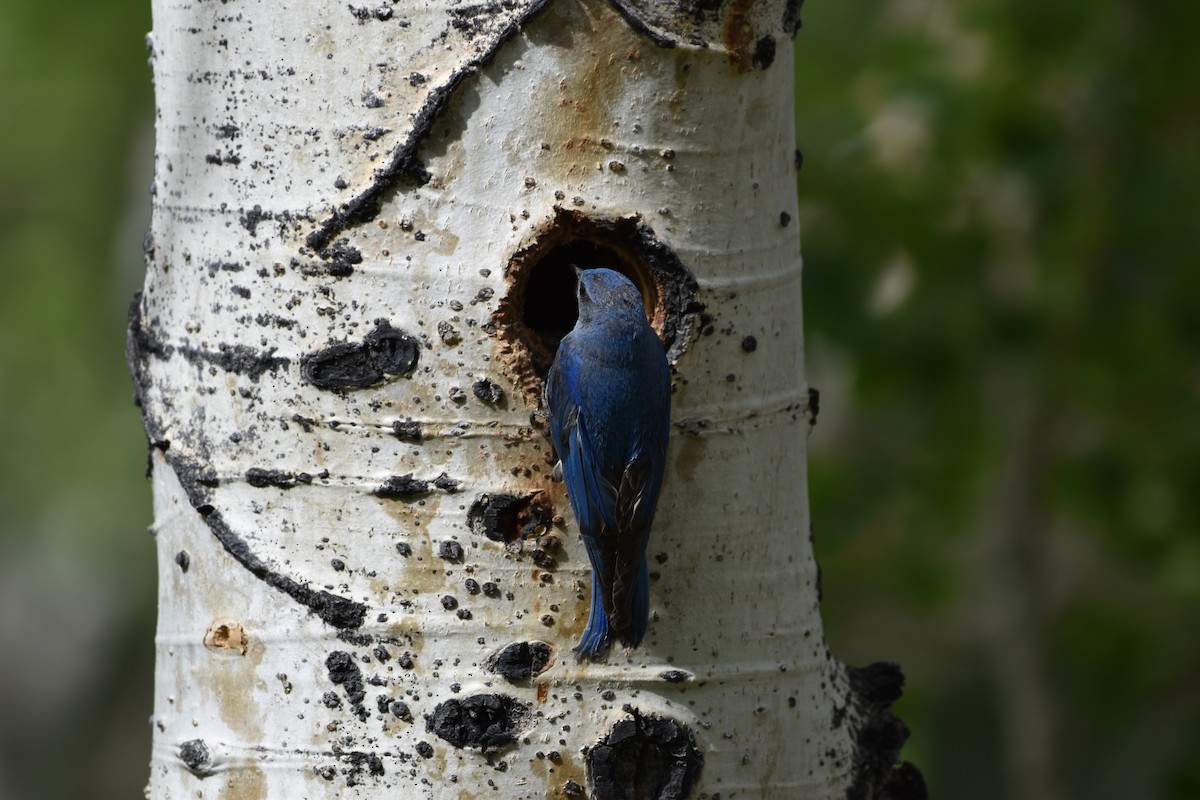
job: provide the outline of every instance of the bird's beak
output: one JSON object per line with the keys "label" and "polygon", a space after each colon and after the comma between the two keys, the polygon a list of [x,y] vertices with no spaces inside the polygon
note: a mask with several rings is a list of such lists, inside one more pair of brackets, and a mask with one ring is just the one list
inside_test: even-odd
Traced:
{"label": "bird's beak", "polygon": [[576,276],[577,281],[581,280],[584,269],[576,265],[572,264],[571,267],[574,271]]}

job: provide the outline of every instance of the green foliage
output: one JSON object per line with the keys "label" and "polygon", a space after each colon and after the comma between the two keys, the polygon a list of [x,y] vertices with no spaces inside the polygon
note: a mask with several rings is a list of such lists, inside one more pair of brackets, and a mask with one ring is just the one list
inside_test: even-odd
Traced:
{"label": "green foliage", "polygon": [[133,797],[141,793],[150,743],[154,607],[154,551],[145,529],[150,520],[150,494],[143,478],[145,445],[123,361],[124,321],[129,301],[142,273],[140,242],[147,225],[152,96],[142,37],[150,25],[147,2],[88,3],[70,0],[53,5],[0,2],[0,244],[0,415],[6,429],[0,455],[0,588],[5,604],[5,681],[0,693],[0,795],[7,797]]}
{"label": "green foliage", "polygon": [[[1177,796],[1194,776],[1200,696],[1180,690],[1200,667],[1200,407],[1200,271],[1195,268],[1200,187],[1200,73],[1190,34],[1200,13],[1190,3],[930,1],[808,4],[797,48],[797,135],[807,159],[799,180],[804,241],[810,378],[849,388],[822,404],[834,424],[814,431],[811,469],[816,541],[825,572],[826,614],[834,649],[845,656],[904,662],[920,707],[913,708],[914,750],[937,797],[977,796],[980,784],[1007,786],[1007,796],[1020,797],[1020,778],[1006,768],[1004,726],[1022,730],[1014,695],[1027,689],[1046,696],[1054,750],[1046,754],[1060,797]],[[1146,763],[1143,783],[1097,786],[1070,759],[1127,749]],[[1018,681],[953,668],[965,647],[985,664],[1023,644],[1034,648],[1035,667]],[[996,753],[980,772],[937,752],[977,726],[992,727]],[[953,698],[967,685],[996,693],[996,713],[981,717]],[[1132,739],[1123,733],[1137,725],[1158,726],[1155,738]],[[1161,721],[1154,712],[1177,694],[1179,704]],[[879,638],[881,624],[898,632]]]}

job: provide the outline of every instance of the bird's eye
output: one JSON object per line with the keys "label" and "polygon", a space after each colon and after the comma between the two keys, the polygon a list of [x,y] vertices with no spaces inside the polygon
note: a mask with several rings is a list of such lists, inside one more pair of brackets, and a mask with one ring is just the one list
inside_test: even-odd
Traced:
{"label": "bird's eye", "polygon": [[581,282],[578,286],[578,298],[581,300],[585,299],[587,296],[586,290],[583,284]]}

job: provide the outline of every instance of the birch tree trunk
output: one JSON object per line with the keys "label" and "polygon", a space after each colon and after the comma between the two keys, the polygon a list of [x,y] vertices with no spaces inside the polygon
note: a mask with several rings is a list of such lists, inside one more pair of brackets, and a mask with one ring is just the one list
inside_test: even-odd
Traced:
{"label": "birch tree trunk", "polygon": [[[312,2],[155,0],[151,48],[158,99],[154,209],[144,290],[131,311],[129,357],[149,439],[160,578],[151,798],[427,797],[772,798],[896,797],[920,782],[913,769],[892,769],[906,730],[887,710],[903,680],[891,664],[848,670],[824,644],[805,490],[805,439],[814,416],[803,374],[791,76],[798,3],[779,0],[673,3],[650,0],[518,0],[351,6]],[[571,264],[617,267],[638,282],[674,366],[673,429],[666,483],[651,544],[652,621],[643,647],[580,664],[571,651],[587,619],[589,569],[537,415],[540,379],[574,315]]]}

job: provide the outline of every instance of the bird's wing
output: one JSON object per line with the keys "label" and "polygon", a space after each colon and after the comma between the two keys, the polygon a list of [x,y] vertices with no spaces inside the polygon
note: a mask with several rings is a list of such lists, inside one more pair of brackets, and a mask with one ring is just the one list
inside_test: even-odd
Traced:
{"label": "bird's wing", "polygon": [[[660,391],[648,390],[642,424],[635,446],[620,476],[615,491],[616,519],[620,520],[622,531],[635,541],[647,535],[653,518],[663,480],[669,431],[669,380],[664,372]],[[653,388],[653,382],[646,383]]]}
{"label": "bird's wing", "polygon": [[566,363],[573,360],[563,347],[556,355],[543,386],[543,404],[549,414],[550,439],[557,458],[561,461],[567,452],[568,439],[578,411],[577,403],[571,393],[566,388],[566,373],[576,365]]}
{"label": "bird's wing", "polygon": [[589,537],[618,530],[614,513],[616,490],[602,475],[602,462],[589,436],[585,416],[580,413],[580,399],[577,391],[581,367],[579,356],[568,340],[563,341],[547,379],[545,399],[551,413],[551,435],[556,452],[562,464],[563,477],[580,531]]}
{"label": "bird's wing", "polygon": [[566,454],[563,460],[563,474],[581,533],[588,536],[599,536],[616,533],[620,530],[619,519],[616,515],[616,489],[602,474],[602,462],[592,443],[585,416],[576,412]]}
{"label": "bird's wing", "polygon": [[619,523],[622,533],[639,534],[649,531],[662,483],[664,470],[664,448],[656,448],[657,442],[649,442],[647,447],[641,448],[626,465],[615,491],[615,518]]}
{"label": "bird's wing", "polygon": [[[648,429],[643,431],[636,450],[625,466],[615,490],[615,518],[620,526],[612,572],[613,607],[616,617],[613,626],[621,631],[621,637],[628,641],[640,641],[645,625],[645,609],[647,605],[646,554],[651,526],[663,480],[669,424],[667,409],[659,409],[649,416],[653,421]],[[641,627],[631,635],[625,627],[630,624]],[[669,403],[669,393],[662,392],[663,402]]]}

